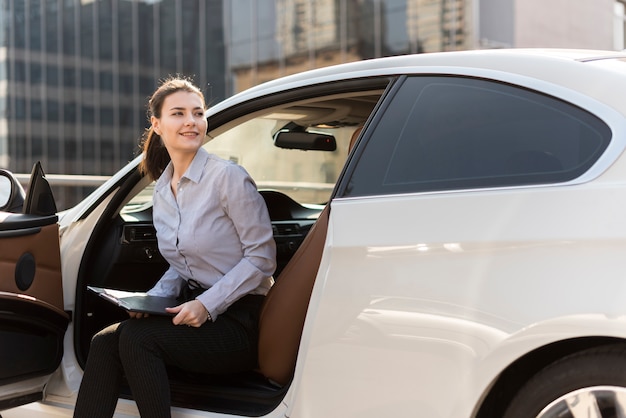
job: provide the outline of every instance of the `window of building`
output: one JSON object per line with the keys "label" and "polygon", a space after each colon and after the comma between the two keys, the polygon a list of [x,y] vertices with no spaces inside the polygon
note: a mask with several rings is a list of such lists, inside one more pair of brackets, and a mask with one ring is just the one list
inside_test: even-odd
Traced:
{"label": "window of building", "polygon": [[58,100],[48,99],[46,103],[46,112],[47,116],[46,116],[48,121],[53,122],[59,121],[59,116],[60,118],[59,111],[59,104]]}
{"label": "window of building", "polygon": [[23,120],[26,119],[26,103],[25,99],[21,98],[16,98],[14,102],[15,104],[13,115],[15,119],[19,120]]}
{"label": "window of building", "polygon": [[71,139],[67,139],[63,141],[64,151],[64,155],[67,161],[76,164],[77,155],[77,151],[79,148],[78,141]]}
{"label": "window of building", "polygon": [[88,124],[93,125],[95,122],[95,111],[94,107],[90,106],[82,106],[81,110],[82,116],[82,121],[84,124]]}
{"label": "window of building", "polygon": [[92,3],[87,7],[81,7],[80,12],[79,31],[80,35],[79,39],[80,45],[80,56],[87,58],[94,58],[94,38],[98,35],[94,31],[94,22],[93,18],[94,8],[94,3]]}
{"label": "window of building", "polygon": [[589,169],[607,147],[611,137],[610,128],[598,118],[575,106],[545,95],[500,83],[468,78],[436,77],[414,77],[407,79],[393,99],[374,131],[353,173],[346,195],[350,196],[512,186],[565,182],[580,176]]}
{"label": "window of building", "polygon": [[30,167],[28,167],[25,161],[27,156],[27,142],[29,142],[25,135],[15,135],[15,140],[10,142],[10,149],[12,149],[12,157],[18,159],[22,162],[21,167],[17,167],[26,173]]}
{"label": "window of building", "polygon": [[46,84],[50,86],[54,86],[58,85],[59,69],[56,65],[46,65],[45,69],[46,73]]}
{"label": "window of building", "polygon": [[32,120],[38,121],[42,120],[43,116],[43,104],[41,100],[37,99],[32,99],[30,105],[30,116]]}
{"label": "window of building", "polygon": [[[139,88],[140,92],[150,92],[154,90],[157,86],[159,84],[152,77],[140,76],[139,79]],[[145,93],[148,94],[150,93]]]}
{"label": "window of building", "polygon": [[114,112],[112,107],[108,106],[100,108],[100,124],[106,126],[113,126],[114,122]]}
{"label": "window of building", "polygon": [[36,62],[31,62],[30,67],[30,80],[29,80],[31,84],[40,84],[42,81],[42,65]]}
{"label": "window of building", "polygon": [[[26,66],[24,62],[16,60],[14,64],[15,73],[9,78],[14,81],[22,82],[26,81]],[[11,68],[11,66],[8,67]]]}
{"label": "window of building", "polygon": [[74,68],[63,68],[63,86],[66,87],[74,87],[75,83],[76,72]]}
{"label": "window of building", "polygon": [[42,48],[42,31],[41,0],[31,0],[28,11],[29,29],[29,43],[28,47],[34,51],[40,51]]}
{"label": "window of building", "polygon": [[94,74],[94,72],[90,69],[84,69],[82,70],[81,71],[81,87],[84,89],[93,89],[95,85]]}
{"label": "window of building", "polygon": [[58,50],[58,34],[59,28],[57,25],[58,8],[58,4],[55,0],[55,2],[46,1],[44,4],[45,11],[44,12],[45,17],[44,21],[45,29],[45,35],[44,39],[45,43],[45,50],[50,53],[56,53]]}
{"label": "window of building", "polygon": [[99,75],[99,86],[101,90],[112,91],[113,89],[113,73],[110,71],[102,71]]}
{"label": "window of building", "polygon": [[63,111],[64,118],[64,122],[69,123],[75,123],[76,121],[76,116],[77,118],[76,111],[77,107],[75,103],[65,103],[64,106],[64,113]]}
{"label": "window of building", "polygon": [[63,25],[62,32],[62,50],[65,55],[72,55],[75,51],[75,43],[79,38],[76,32],[75,7],[75,0],[61,0],[64,4],[62,8],[62,19]]}
{"label": "window of building", "polygon": [[61,149],[61,144],[58,137],[48,134],[46,138],[48,142],[47,153],[48,163],[46,171],[54,173],[61,172],[62,168],[60,151]]}
{"label": "window of building", "polygon": [[410,43],[409,32],[407,26],[411,23],[407,17],[407,0],[386,0],[383,5],[384,7],[384,12],[381,17],[383,20],[384,38],[384,55],[390,55],[405,54],[410,52]]}
{"label": "window of building", "polygon": [[34,160],[38,160],[44,157],[44,139],[40,137],[32,137],[31,142],[31,147],[30,152],[33,159]]}
{"label": "window of building", "polygon": [[27,38],[26,29],[26,20],[27,18],[25,4],[19,1],[17,2],[12,2],[12,10],[13,24],[11,28],[12,34],[13,46],[18,49],[26,47],[26,36]]}
{"label": "window of building", "polygon": [[132,75],[122,74],[118,74],[118,85],[119,91],[123,93],[124,94],[130,94],[133,90],[134,84]]}
{"label": "window of building", "polygon": [[[102,1],[95,4],[97,12],[98,32],[96,36],[96,40],[98,47],[99,58],[103,60],[113,60],[113,41],[114,37],[113,30],[114,30],[113,26],[114,20],[117,16],[114,17],[112,8],[113,6],[112,2],[106,2]],[[130,45],[129,38],[123,40],[119,45],[122,46],[122,44]]]}

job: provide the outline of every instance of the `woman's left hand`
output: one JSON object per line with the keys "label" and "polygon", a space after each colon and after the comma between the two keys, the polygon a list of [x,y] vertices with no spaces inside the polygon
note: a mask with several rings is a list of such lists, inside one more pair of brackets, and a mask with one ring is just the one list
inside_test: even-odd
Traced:
{"label": "woman's left hand", "polygon": [[199,327],[208,320],[207,312],[203,304],[197,300],[192,300],[171,308],[166,308],[167,312],[174,313],[176,314],[172,321],[174,325],[184,325],[196,327]]}

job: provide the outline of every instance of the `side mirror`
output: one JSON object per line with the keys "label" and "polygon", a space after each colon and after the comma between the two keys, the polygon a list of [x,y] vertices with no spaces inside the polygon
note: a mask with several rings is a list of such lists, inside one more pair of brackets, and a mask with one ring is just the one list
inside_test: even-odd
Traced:
{"label": "side mirror", "polygon": [[0,169],[0,211],[16,213],[21,213],[25,199],[25,193],[23,187],[12,173],[4,169]]}
{"label": "side mirror", "polygon": [[335,151],[337,147],[335,136],[320,133],[308,132],[303,127],[291,122],[285,126],[274,135],[274,145],[280,148],[291,149],[326,151]]}

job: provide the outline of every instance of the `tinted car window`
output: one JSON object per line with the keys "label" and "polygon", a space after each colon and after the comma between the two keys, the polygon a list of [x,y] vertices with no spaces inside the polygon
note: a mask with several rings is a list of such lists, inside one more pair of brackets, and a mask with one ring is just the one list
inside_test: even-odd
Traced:
{"label": "tinted car window", "polygon": [[413,77],[407,79],[395,95],[374,129],[356,165],[343,196],[350,196],[509,186],[563,182],[576,178],[589,169],[607,147],[611,136],[610,128],[595,116],[575,106],[552,97],[509,85],[480,79],[445,77]]}

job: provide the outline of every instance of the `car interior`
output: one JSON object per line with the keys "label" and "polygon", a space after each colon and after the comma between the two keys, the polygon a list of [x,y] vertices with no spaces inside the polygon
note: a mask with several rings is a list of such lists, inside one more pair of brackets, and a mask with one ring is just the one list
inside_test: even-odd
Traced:
{"label": "car interior", "polygon": [[[211,118],[205,148],[212,153],[240,164],[250,173],[267,205],[277,246],[277,269],[274,275],[275,283],[263,305],[260,319],[259,362],[257,369],[235,375],[201,375],[175,369],[169,370],[173,405],[238,415],[259,416],[268,413],[279,404],[287,390],[293,375],[305,316],[325,241],[331,195],[357,137],[389,83],[389,79],[350,86],[349,91],[340,92],[335,85],[325,96],[318,90],[308,98],[306,92],[286,98],[274,97],[260,109],[231,110],[242,114],[218,114]],[[87,285],[133,291],[146,291],[153,286],[168,266],[158,251],[156,232],[153,227],[151,197],[153,184],[135,172],[125,178],[108,202],[90,238],[79,270],[75,314],[75,350],[79,364],[84,365],[88,354],[91,337],[103,327],[128,318],[124,311],[87,290]],[[122,396],[133,398],[127,388]]]}

